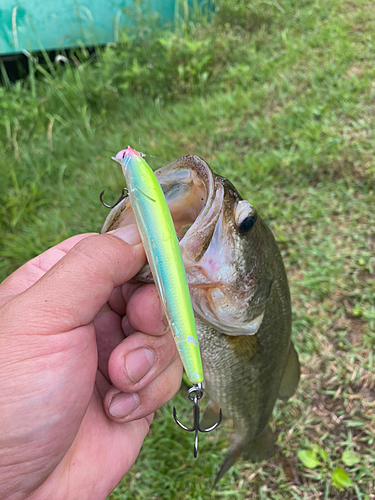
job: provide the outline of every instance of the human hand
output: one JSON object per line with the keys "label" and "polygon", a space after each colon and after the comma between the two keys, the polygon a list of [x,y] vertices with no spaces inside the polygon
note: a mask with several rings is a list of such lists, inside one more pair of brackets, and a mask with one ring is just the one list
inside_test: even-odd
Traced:
{"label": "human hand", "polygon": [[139,286],[127,283],[145,264],[145,257],[136,226],[129,226],[112,235],[78,235],[59,244],[24,265],[0,284],[0,498],[12,500],[105,499],[134,463],[152,419],[152,413],[170,399],[180,387],[182,368],[172,336],[163,320],[159,299],[154,285]]}

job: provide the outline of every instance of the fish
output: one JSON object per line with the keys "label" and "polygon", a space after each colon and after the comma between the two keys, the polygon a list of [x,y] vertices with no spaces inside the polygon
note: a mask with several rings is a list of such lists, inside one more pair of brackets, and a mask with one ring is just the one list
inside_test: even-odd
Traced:
{"label": "fish", "polygon": [[[232,419],[235,433],[234,441],[215,480],[215,486],[240,456],[252,463],[271,458],[275,452],[274,438],[269,422],[277,399],[288,400],[296,391],[300,376],[300,367],[297,353],[291,339],[291,300],[287,277],[280,252],[272,232],[249,201],[243,199],[229,180],[214,173],[203,159],[192,154],[180,158],[155,171],[170,210],[179,242],[193,306],[204,374],[204,389],[210,398],[200,424],[201,428],[208,428],[217,421],[220,407],[225,418]],[[104,233],[135,222],[129,199],[125,197],[108,215],[100,232]],[[146,268],[140,271],[139,280],[152,282],[152,273]]]}

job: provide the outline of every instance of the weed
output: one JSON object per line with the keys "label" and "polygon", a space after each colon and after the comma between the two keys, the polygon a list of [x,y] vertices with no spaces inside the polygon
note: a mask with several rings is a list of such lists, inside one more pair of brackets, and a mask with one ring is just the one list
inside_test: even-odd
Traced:
{"label": "weed", "polygon": [[317,478],[319,481],[328,482],[335,488],[342,491],[353,486],[353,482],[346,471],[344,469],[337,465],[340,461],[349,467],[359,463],[361,459],[360,455],[351,450],[348,449],[343,452],[340,460],[333,461],[326,451],[320,445],[313,445],[310,449],[300,450],[298,452],[298,456],[303,465],[308,469],[312,470],[314,469],[318,470],[319,474]]}

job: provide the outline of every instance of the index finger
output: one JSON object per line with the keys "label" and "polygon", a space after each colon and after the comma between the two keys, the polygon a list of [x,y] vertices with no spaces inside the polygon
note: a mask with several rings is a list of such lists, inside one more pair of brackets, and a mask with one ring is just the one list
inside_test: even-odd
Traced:
{"label": "index finger", "polygon": [[57,333],[64,332],[91,323],[94,318],[109,298],[114,289],[130,280],[142,267],[146,261],[143,247],[139,242],[139,234],[135,226],[128,226],[117,230],[116,235],[105,234],[90,236],[77,243],[74,247],[34,284],[18,296],[16,307],[23,312],[23,322],[27,324],[35,324],[35,318],[43,318],[43,325],[38,324],[38,334],[53,332]]}

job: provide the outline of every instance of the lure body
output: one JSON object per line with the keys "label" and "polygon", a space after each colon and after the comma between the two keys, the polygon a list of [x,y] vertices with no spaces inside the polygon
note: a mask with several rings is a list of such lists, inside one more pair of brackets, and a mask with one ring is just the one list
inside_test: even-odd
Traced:
{"label": "lure body", "polygon": [[187,280],[179,245],[173,222],[166,200],[160,185],[152,170],[139,153],[129,148],[120,152],[113,159],[121,163],[126,180],[130,201],[150,267],[171,329],[183,364],[189,380],[194,384],[200,384],[203,380],[203,371],[194,317]]}

